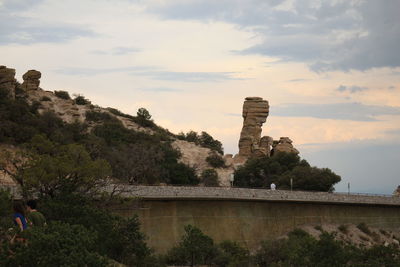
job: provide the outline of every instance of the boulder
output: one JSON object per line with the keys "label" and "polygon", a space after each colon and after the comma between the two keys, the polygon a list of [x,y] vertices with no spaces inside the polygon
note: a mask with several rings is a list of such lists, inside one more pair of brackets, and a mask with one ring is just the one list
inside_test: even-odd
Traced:
{"label": "boulder", "polygon": [[27,91],[32,90],[37,90],[39,87],[40,83],[41,73],[38,71],[34,70],[30,70],[24,74],[23,77],[22,77],[24,81],[21,86],[23,89]]}
{"label": "boulder", "polygon": [[281,152],[292,153],[299,154],[299,152],[292,144],[292,140],[288,137],[280,137],[280,139],[277,143],[276,141],[275,144],[273,148],[274,149],[274,153]]}

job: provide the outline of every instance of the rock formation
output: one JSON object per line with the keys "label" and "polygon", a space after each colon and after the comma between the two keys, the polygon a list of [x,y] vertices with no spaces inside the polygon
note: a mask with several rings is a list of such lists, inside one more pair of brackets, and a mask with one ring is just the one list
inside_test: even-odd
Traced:
{"label": "rock formation", "polygon": [[242,115],[244,120],[239,142],[239,153],[234,158],[235,165],[240,165],[246,162],[247,158],[254,157],[271,156],[273,151],[276,152],[285,152],[299,154],[298,150],[293,147],[292,142],[288,137],[281,137],[279,141],[274,141],[272,137],[266,136],[261,137],[262,127],[263,124],[266,120],[269,114],[269,105],[267,101],[259,97],[247,97],[244,102]]}
{"label": "rock formation", "polygon": [[14,98],[15,96],[16,79],[15,78],[15,69],[8,68],[5,66],[0,66],[0,86],[1,88],[5,88],[9,93],[9,97]]}
{"label": "rock formation", "polygon": [[261,137],[262,127],[263,123],[267,121],[266,120],[269,114],[269,106],[268,101],[264,100],[259,97],[247,97],[244,102],[242,115],[244,120],[239,142],[239,154],[235,156],[235,163],[244,163],[249,157],[256,156],[270,156],[271,147],[274,140],[268,136]]}
{"label": "rock formation", "polygon": [[288,137],[280,137],[280,140],[275,144],[273,146],[274,153],[278,152],[282,152],[299,154],[299,151],[295,148],[294,148],[292,144],[292,140]]}
{"label": "rock formation", "polygon": [[37,90],[39,87],[40,83],[41,73],[38,71],[34,70],[30,70],[24,74],[23,77],[22,77],[24,81],[21,86],[22,88],[23,89],[27,91],[32,90]]}

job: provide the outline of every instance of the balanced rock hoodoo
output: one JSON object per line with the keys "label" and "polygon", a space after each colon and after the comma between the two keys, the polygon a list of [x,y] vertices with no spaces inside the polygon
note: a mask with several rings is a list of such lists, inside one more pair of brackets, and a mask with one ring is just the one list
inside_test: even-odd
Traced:
{"label": "balanced rock hoodoo", "polygon": [[244,102],[242,115],[244,120],[239,142],[239,153],[235,156],[234,160],[236,164],[243,164],[249,157],[255,157],[272,156],[273,153],[278,152],[285,152],[299,154],[298,150],[293,147],[292,142],[289,137],[281,137],[279,141],[274,141],[272,137],[266,136],[261,137],[263,123],[265,123],[269,113],[269,102],[259,97],[246,97]]}
{"label": "balanced rock hoodoo", "polygon": [[36,90],[39,88],[40,82],[41,74],[39,71],[33,70],[29,70],[22,77],[24,81],[21,86],[24,90]]}

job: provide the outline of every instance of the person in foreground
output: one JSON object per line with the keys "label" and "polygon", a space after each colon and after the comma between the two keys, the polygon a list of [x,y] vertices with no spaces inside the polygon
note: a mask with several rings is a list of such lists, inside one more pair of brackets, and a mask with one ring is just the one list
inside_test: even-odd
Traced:
{"label": "person in foreground", "polygon": [[31,200],[27,201],[27,210],[28,212],[27,217],[29,225],[34,226],[39,226],[41,227],[46,225],[46,220],[44,216],[41,212],[37,211],[37,204],[35,200]]}
{"label": "person in foreground", "polygon": [[27,228],[27,221],[25,217],[25,209],[23,203],[20,201],[15,201],[13,207],[14,211],[13,220],[14,223],[18,228],[21,232]]}

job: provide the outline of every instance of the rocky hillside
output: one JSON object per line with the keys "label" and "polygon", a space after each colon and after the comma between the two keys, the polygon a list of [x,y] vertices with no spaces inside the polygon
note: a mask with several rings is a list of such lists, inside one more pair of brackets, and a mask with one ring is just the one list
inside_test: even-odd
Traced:
{"label": "rocky hillside", "polygon": [[375,245],[382,245],[386,246],[393,245],[396,247],[400,247],[400,232],[399,230],[376,228],[363,223],[357,225],[351,224],[334,224],[312,225],[306,225],[299,227],[317,239],[322,232],[334,233],[335,239],[342,241],[346,243],[356,245],[356,246],[369,248]]}
{"label": "rocky hillside", "polygon": [[[41,72],[34,70],[30,70],[23,75],[23,81],[21,85],[15,78],[15,70],[4,66],[0,66],[0,86],[8,91],[8,96],[12,99],[23,97],[31,106],[36,106],[38,114],[44,114],[51,112],[57,115],[64,122],[70,124],[76,122],[87,124],[89,131],[98,125],[102,123],[102,121],[111,117],[120,121],[125,128],[131,130],[149,135],[162,134],[168,136],[172,143],[172,147],[178,150],[181,154],[179,162],[193,168],[199,178],[205,170],[215,169],[219,176],[219,184],[224,185],[229,185],[229,178],[234,170],[232,160],[228,161],[232,156],[228,155],[223,167],[217,167],[213,166],[206,160],[208,156],[218,155],[215,150],[196,144],[196,143],[178,139],[177,136],[151,122],[147,123],[143,123],[135,116],[124,114],[113,108],[105,108],[94,105],[87,99],[82,96],[76,96],[73,100],[66,91],[48,91],[40,88]],[[4,173],[0,173],[0,181],[10,182],[10,178]]]}

